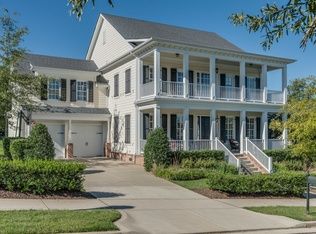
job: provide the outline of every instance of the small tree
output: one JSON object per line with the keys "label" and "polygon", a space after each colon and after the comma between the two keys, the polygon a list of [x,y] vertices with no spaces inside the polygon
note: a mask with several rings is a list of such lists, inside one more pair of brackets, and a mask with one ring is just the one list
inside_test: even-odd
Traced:
{"label": "small tree", "polygon": [[152,170],[154,163],[158,166],[162,165],[165,166],[170,164],[169,151],[169,144],[167,135],[163,129],[161,128],[157,128],[150,133],[148,137],[147,142],[144,149],[144,167],[146,171],[148,171]]}
{"label": "small tree", "polygon": [[31,133],[28,139],[26,154],[26,158],[31,159],[31,158],[40,159],[53,159],[55,155],[54,148],[54,144],[46,126],[43,124],[36,124],[32,129]]}

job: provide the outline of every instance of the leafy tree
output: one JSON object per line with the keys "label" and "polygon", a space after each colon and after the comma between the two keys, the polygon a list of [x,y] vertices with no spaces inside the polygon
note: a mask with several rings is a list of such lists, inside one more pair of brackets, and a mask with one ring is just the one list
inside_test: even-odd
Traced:
{"label": "leafy tree", "polygon": [[36,77],[31,74],[23,73],[21,71],[22,61],[25,55],[25,49],[20,46],[20,45],[28,31],[26,27],[18,27],[16,21],[10,16],[8,11],[4,10],[0,16],[0,118],[2,119],[0,122],[4,123],[7,135],[8,120],[11,115],[15,115],[20,110],[14,107],[22,106],[29,108],[35,105],[35,100],[31,98],[39,94],[41,85],[40,84],[41,77]]}
{"label": "leafy tree", "polygon": [[269,49],[274,42],[278,42],[280,38],[286,35],[293,34],[302,35],[303,37],[300,42],[300,47],[305,48],[309,42],[316,45],[316,0],[289,0],[286,4],[280,6],[274,3],[272,4],[267,4],[263,7],[261,9],[259,14],[255,15],[246,14],[242,12],[232,14],[229,18],[233,24],[245,26],[249,32],[263,32],[264,39],[261,43],[264,49]]}
{"label": "leafy tree", "polygon": [[[85,7],[89,1],[91,2],[94,7],[95,5],[95,0],[68,0],[68,5],[71,5],[71,13],[74,14],[80,19],[83,13],[83,11]],[[107,0],[109,5],[113,7],[114,7],[113,0]]]}
{"label": "leafy tree", "polygon": [[169,149],[169,143],[167,135],[163,128],[156,128],[149,134],[144,150],[144,167],[146,171],[148,171],[152,170],[154,163],[158,166],[163,166],[168,165],[170,164]]}
{"label": "leafy tree", "polygon": [[27,140],[27,149],[25,153],[26,158],[29,159],[53,159],[55,155],[54,146],[54,144],[46,126],[44,124],[40,124],[38,123],[33,127],[30,135],[28,139]]}
{"label": "leafy tree", "polygon": [[309,77],[300,79],[296,79],[292,81],[291,85],[289,85],[288,89],[288,93],[289,101],[294,100],[303,100],[316,99],[316,78],[315,76],[311,76]]}

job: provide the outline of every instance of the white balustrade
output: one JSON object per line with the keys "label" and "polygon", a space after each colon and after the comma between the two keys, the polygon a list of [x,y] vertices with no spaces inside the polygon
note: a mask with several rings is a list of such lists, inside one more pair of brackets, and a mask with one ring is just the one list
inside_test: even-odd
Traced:
{"label": "white balustrade", "polygon": [[225,154],[225,158],[226,157],[229,164],[233,165],[237,168],[240,168],[240,160],[225,146],[217,137],[215,140],[215,148],[216,150],[220,150],[224,151]]}
{"label": "white balustrade", "polygon": [[284,95],[282,91],[268,90],[267,97],[267,102],[272,103],[279,104],[283,104],[284,99]]}
{"label": "white balustrade", "polygon": [[217,99],[232,100],[240,100],[241,96],[241,88],[237,87],[223,86],[217,86],[216,91],[216,97]]}
{"label": "white balustrade", "polygon": [[166,96],[182,96],[183,98],[184,90],[183,82],[164,81],[163,81],[162,80],[160,90],[160,94]]}
{"label": "white balustrade", "polygon": [[190,140],[189,143],[189,150],[211,150],[212,148],[212,141],[210,140],[204,139],[200,139],[202,140]]}
{"label": "white balustrade", "polygon": [[189,97],[192,98],[210,98],[210,85],[206,84],[202,84],[190,83],[189,86]]}
{"label": "white balustrade", "polygon": [[246,88],[246,100],[249,101],[259,102],[263,102],[263,91],[262,89],[258,89]]}

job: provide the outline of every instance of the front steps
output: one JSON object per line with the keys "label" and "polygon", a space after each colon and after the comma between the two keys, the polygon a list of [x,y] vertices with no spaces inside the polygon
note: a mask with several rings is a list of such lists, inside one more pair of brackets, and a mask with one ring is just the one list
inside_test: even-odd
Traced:
{"label": "front steps", "polygon": [[235,154],[235,155],[240,161],[241,166],[241,170],[243,174],[254,174],[258,173],[263,174],[268,173],[265,168],[264,168],[249,154],[245,154],[245,153],[243,154]]}

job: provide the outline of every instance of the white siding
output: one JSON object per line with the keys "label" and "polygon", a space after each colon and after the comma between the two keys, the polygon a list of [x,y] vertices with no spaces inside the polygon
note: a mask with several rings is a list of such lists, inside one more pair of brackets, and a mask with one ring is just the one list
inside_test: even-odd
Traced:
{"label": "white siding", "polygon": [[[131,154],[135,154],[136,132],[135,106],[136,94],[136,59],[135,59],[107,73],[105,77],[109,82],[110,89],[109,102],[109,109],[112,115],[111,131],[111,135],[112,149],[116,148],[120,152]],[[130,124],[130,136],[131,144],[125,144],[125,124],[124,126],[125,119],[125,115],[131,115]],[[119,142],[118,146],[115,146],[113,137],[114,135],[114,116],[119,116]],[[125,95],[125,71],[130,68],[131,70],[131,93]],[[114,98],[114,75],[119,74],[119,96]]]}
{"label": "white siding", "polygon": [[[96,64],[99,68],[121,56],[126,53],[132,49],[132,47],[119,33],[106,19],[103,19],[102,25],[96,40],[96,42],[92,51],[91,58]],[[104,45],[103,41],[103,34],[105,30],[106,34],[106,41]]]}

